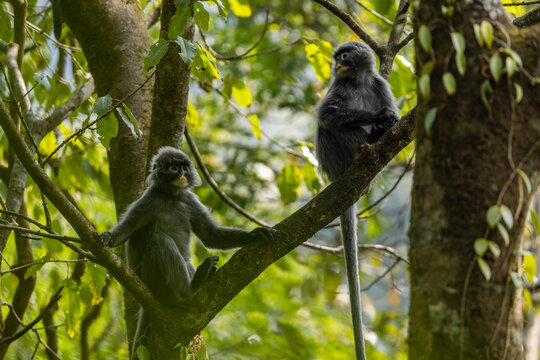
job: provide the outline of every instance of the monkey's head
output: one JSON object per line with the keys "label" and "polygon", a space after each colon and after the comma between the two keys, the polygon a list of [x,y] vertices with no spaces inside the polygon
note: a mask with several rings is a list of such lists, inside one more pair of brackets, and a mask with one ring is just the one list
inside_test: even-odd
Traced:
{"label": "monkey's head", "polygon": [[358,75],[366,71],[371,71],[375,66],[375,58],[370,48],[366,44],[356,41],[350,41],[342,44],[334,51],[333,56],[335,63],[334,71],[337,76],[353,76]]}
{"label": "monkey's head", "polygon": [[179,150],[169,146],[164,146],[159,149],[153,157],[151,162],[150,173],[148,177],[148,184],[156,186],[164,190],[175,194],[178,190],[201,184],[201,180],[192,162],[186,154]]}

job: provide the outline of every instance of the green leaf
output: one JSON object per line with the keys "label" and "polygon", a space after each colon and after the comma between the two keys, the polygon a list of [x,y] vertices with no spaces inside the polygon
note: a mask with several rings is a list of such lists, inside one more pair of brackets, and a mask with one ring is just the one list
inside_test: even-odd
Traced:
{"label": "green leaf", "polygon": [[188,358],[188,351],[186,347],[182,346],[180,352],[180,360],[187,360]]}
{"label": "green leaf", "polygon": [[431,43],[432,39],[430,31],[427,26],[423,25],[421,25],[418,32],[418,36],[422,49],[428,54],[431,48]]}
{"label": "green leaf", "polygon": [[72,339],[74,338],[76,333],[77,325],[79,319],[80,305],[79,293],[78,284],[72,279],[68,278],[63,282],[64,288],[62,292],[62,296],[59,301],[59,306],[63,312],[65,316],[65,326],[69,337]]}
{"label": "green leaf", "polygon": [[280,172],[277,179],[277,185],[280,192],[281,198],[284,203],[287,204],[294,202],[297,198],[297,192],[301,182],[301,172],[299,168],[295,165],[286,165]]}
{"label": "green leaf", "polygon": [[142,136],[142,132],[138,127],[138,126],[137,122],[132,113],[125,103],[122,103],[123,107],[117,107],[116,109],[122,120],[128,127],[132,133],[132,134],[135,139],[139,139],[140,136]]}
{"label": "green leaf", "polygon": [[464,37],[461,33],[457,32],[452,32],[451,35],[451,39],[454,47],[457,53],[464,53],[466,46],[465,38]]}
{"label": "green leaf", "polygon": [[137,355],[139,360],[150,360],[150,355],[148,349],[143,345],[139,345],[136,350]]}
{"label": "green leaf", "polygon": [[497,53],[491,57],[490,62],[490,70],[494,78],[497,84],[500,80],[502,73],[503,65],[502,60],[499,54]]}
{"label": "green leaf", "polygon": [[531,217],[535,231],[538,234],[540,234],[540,220],[538,215],[535,210],[531,209],[530,211]]}
{"label": "green leaf", "polygon": [[488,264],[483,258],[479,257],[477,259],[477,263],[483,275],[487,281],[489,281],[491,277],[491,270]]}
{"label": "green leaf", "polygon": [[474,243],[474,247],[475,253],[479,256],[483,256],[487,250],[488,248],[488,240],[483,238],[477,238]]}
{"label": "green leaf", "polygon": [[322,187],[322,185],[320,180],[316,173],[314,165],[310,162],[306,161],[304,165],[304,181],[308,189],[311,193],[315,195],[319,193]]}
{"label": "green leaf", "polygon": [[330,44],[321,40],[322,46],[318,46],[320,45],[315,43],[310,43],[305,46],[306,57],[312,66],[318,79],[321,83],[325,83],[330,77],[331,65],[331,59],[329,54],[325,53],[325,47]]}
{"label": "green leaf", "polygon": [[529,178],[521,169],[517,169],[517,172],[521,178],[529,194],[531,193],[532,189],[531,183]]}
{"label": "green leaf", "polygon": [[96,264],[92,263],[87,263],[86,267],[89,274],[89,287],[93,297],[92,296],[91,305],[94,306],[100,303],[103,299],[101,295],[102,288],[105,286],[106,282],[107,273],[106,269]]}
{"label": "green leaf", "polygon": [[510,57],[506,57],[505,62],[505,66],[507,73],[508,77],[511,78],[516,71],[517,69],[517,65],[514,60]]}
{"label": "green leaf", "polygon": [[179,11],[189,6],[190,0],[174,0],[174,3],[177,11]]}
{"label": "green leaf", "polygon": [[187,125],[191,128],[198,126],[199,122],[199,115],[196,109],[191,103],[192,102],[188,102],[187,107],[186,121]]}
{"label": "green leaf", "polygon": [[530,292],[527,288],[523,288],[523,296],[525,300],[527,307],[525,310],[527,311],[533,308],[533,304]]}
{"label": "green leaf", "polygon": [[499,256],[501,252],[500,247],[495,242],[491,241],[489,241],[488,244],[489,249],[491,252],[495,257],[499,257]]}
{"label": "green leaf", "polygon": [[481,32],[481,28],[479,24],[473,24],[474,32],[477,42],[481,48],[482,47],[483,47],[485,43]]}
{"label": "green leaf", "polygon": [[45,262],[51,259],[51,255],[47,252],[42,256],[35,260],[35,262],[41,262],[43,263],[33,265],[26,269],[24,276],[24,279],[27,279],[32,276],[40,270],[45,264]]}
{"label": "green leaf", "polygon": [[201,346],[199,349],[198,353],[197,360],[205,360],[207,357],[207,349],[205,344],[203,342]]}
{"label": "green leaf", "polygon": [[507,247],[510,243],[510,238],[507,229],[500,223],[499,222],[496,226],[498,231],[503,239],[504,242]]}
{"label": "green leaf", "polygon": [[487,212],[487,221],[490,227],[493,228],[500,222],[502,216],[501,214],[501,210],[499,206],[494,205],[489,208]]}
{"label": "green leaf", "polygon": [[189,7],[185,7],[176,12],[171,19],[169,26],[168,32],[168,36],[170,40],[176,39],[177,37],[181,36],[183,32],[185,27],[189,21],[190,15]]}
{"label": "green leaf", "polygon": [[176,43],[180,46],[181,50],[179,54],[182,59],[184,63],[188,64],[193,62],[193,58],[197,55],[197,49],[193,42],[189,40],[183,38],[179,36],[175,40]]}
{"label": "green leaf", "polygon": [[112,110],[112,97],[109,95],[105,95],[105,96],[97,98],[94,103],[94,110],[98,116],[102,116],[106,113]]}
{"label": "green leaf", "polygon": [[428,75],[421,75],[418,81],[418,87],[423,99],[425,100],[429,99],[431,91],[430,86],[430,76]]}
{"label": "green leaf", "polygon": [[537,271],[537,268],[535,258],[531,255],[524,255],[522,267],[529,282],[530,283],[532,283]]}
{"label": "green leaf", "polygon": [[217,59],[213,56],[210,52],[199,45],[197,47],[197,55],[193,57],[193,61],[192,72],[202,84],[213,79],[221,79],[221,76],[215,64]]}
{"label": "green leaf", "polygon": [[516,92],[516,103],[518,104],[522,101],[523,97],[523,90],[521,86],[517,83],[514,83],[514,85]]}
{"label": "green leaf", "polygon": [[491,111],[491,107],[489,102],[488,97],[492,92],[492,88],[490,83],[489,80],[484,80],[482,84],[480,89],[481,91],[481,98],[484,105],[488,110],[489,111]]}
{"label": "green leaf", "polygon": [[508,229],[512,229],[514,220],[513,217],[513,215],[511,211],[507,206],[503,205],[500,206],[500,210],[502,217],[502,218],[506,224],[508,228]]}
{"label": "green leaf", "polygon": [[258,116],[255,114],[251,114],[247,116],[249,121],[250,122],[252,131],[259,140],[262,139],[262,133],[260,127],[260,122]]}
{"label": "green leaf", "polygon": [[164,39],[160,39],[160,40],[152,45],[149,52],[144,60],[144,71],[148,71],[152,67],[156,66],[166,53],[168,49],[168,43]]}
{"label": "green leaf", "polygon": [[208,30],[209,24],[209,14],[208,12],[200,2],[196,2],[193,8],[194,12],[193,16],[194,16],[195,23],[196,23],[198,27],[204,30]]}
{"label": "green leaf", "polygon": [[445,74],[444,72],[442,79],[444,87],[446,91],[449,95],[454,95],[456,91],[456,82],[454,77],[452,73],[446,72]]}
{"label": "green leaf", "polygon": [[481,22],[480,29],[481,33],[484,40],[488,48],[492,48],[491,47],[493,40],[493,30],[492,26],[488,21],[484,20]]}
{"label": "green leaf", "polygon": [[243,81],[239,80],[235,81],[232,87],[232,94],[237,103],[241,106],[246,107],[250,106],[252,102],[252,96],[248,87],[247,87]]}
{"label": "green leaf", "polygon": [[424,125],[427,135],[430,136],[431,134],[431,128],[436,118],[437,110],[436,108],[431,108],[426,114],[424,121]]}
{"label": "green leaf", "polygon": [[464,75],[466,73],[467,63],[464,53],[460,52],[462,53],[456,53],[455,59],[457,68],[460,75]]}
{"label": "green leaf", "polygon": [[432,61],[427,61],[422,67],[421,71],[421,75],[427,75],[431,74],[435,66],[435,63]]}
{"label": "green leaf", "polygon": [[250,17],[251,15],[251,9],[248,0],[229,0],[229,1],[232,11],[236,16],[241,17]]}
{"label": "green leaf", "polygon": [[519,54],[510,48],[506,48],[502,51],[509,55],[512,59],[521,69],[523,66],[522,60]]}

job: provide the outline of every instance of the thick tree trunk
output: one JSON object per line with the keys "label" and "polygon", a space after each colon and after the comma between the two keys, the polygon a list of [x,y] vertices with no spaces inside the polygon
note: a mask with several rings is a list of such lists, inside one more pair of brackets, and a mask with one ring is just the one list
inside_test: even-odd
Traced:
{"label": "thick tree trunk", "polygon": [[[429,99],[420,98],[416,116],[417,156],[414,179],[410,234],[411,288],[410,321],[410,359],[522,359],[522,317],[520,295],[511,279],[511,272],[520,273],[520,256],[521,238],[531,198],[518,174],[517,168],[529,176],[534,193],[540,180],[539,111],[537,102],[540,97],[539,86],[533,86],[523,70],[509,79],[505,73],[497,84],[490,72],[489,62],[492,55],[498,53],[504,63],[506,56],[502,49],[510,47],[521,55],[526,72],[538,75],[538,30],[515,30],[506,19],[503,8],[491,1],[455,1],[453,16],[443,15],[440,2],[422,1],[416,11],[415,33],[422,24],[431,30],[433,51],[425,52],[416,38],[417,73],[421,74],[427,63],[433,60],[435,67],[431,75],[431,95]],[[492,205],[505,205],[512,211],[514,226],[509,230],[510,242],[506,245],[496,229],[490,229],[486,220],[486,211]],[[479,270],[473,244],[477,238],[486,238],[500,246],[501,253],[497,258],[488,250],[483,256],[491,270],[491,279],[487,281]],[[465,75],[460,77],[455,64],[455,50],[450,37],[451,32],[460,32],[465,37],[467,66]],[[491,48],[479,47],[473,31],[473,24],[478,24],[483,20],[489,21],[493,28],[493,44]],[[451,97],[447,94],[442,83],[442,74],[450,71],[457,80],[457,93]],[[487,79],[494,91],[486,94],[491,110],[486,109],[481,97],[481,85]],[[437,117],[428,135],[424,120],[431,108],[437,108]],[[523,88],[523,100],[516,105],[514,81]]]}

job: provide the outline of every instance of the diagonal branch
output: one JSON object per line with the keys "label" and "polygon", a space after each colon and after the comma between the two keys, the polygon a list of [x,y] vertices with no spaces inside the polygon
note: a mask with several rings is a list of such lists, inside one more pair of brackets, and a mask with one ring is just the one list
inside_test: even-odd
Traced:
{"label": "diagonal branch", "polygon": [[372,180],[394,156],[413,140],[414,110],[403,117],[399,123],[389,131],[374,145],[365,146],[354,163],[342,176],[304,206],[275,226],[279,233],[272,242],[257,242],[240,249],[214,276],[204,283],[198,293],[186,303],[178,317],[169,321],[177,321],[182,318],[182,343],[187,343],[195,335],[235,296],[269,266],[305,241],[357,201],[360,196],[366,193]]}
{"label": "diagonal branch", "polygon": [[331,12],[335,15],[347,25],[356,35],[370,46],[380,59],[382,53],[382,49],[380,45],[366,32],[362,28],[351,16],[332,3],[326,0],[313,0]]}

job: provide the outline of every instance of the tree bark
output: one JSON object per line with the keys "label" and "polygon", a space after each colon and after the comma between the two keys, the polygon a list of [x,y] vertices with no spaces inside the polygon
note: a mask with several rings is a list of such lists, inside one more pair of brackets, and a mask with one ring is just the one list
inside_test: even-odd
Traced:
{"label": "tree bark", "polygon": [[[501,6],[491,1],[463,1],[455,1],[453,16],[442,15],[440,3],[421,1],[416,11],[415,34],[422,24],[431,30],[433,51],[425,52],[416,37],[417,74],[421,74],[425,64],[433,60],[435,66],[431,76],[431,95],[428,100],[419,96],[416,121],[417,151],[412,199],[410,238],[411,286],[410,325],[410,359],[522,359],[522,317],[520,293],[511,280],[511,272],[520,273],[520,256],[521,238],[532,195],[540,182],[539,110],[537,104],[540,93],[538,86],[533,86],[525,72],[538,74],[539,29],[519,32],[508,22]],[[492,55],[498,52],[504,62],[506,56],[502,50],[508,46],[520,54],[525,68],[509,79],[505,73],[497,84],[490,72],[489,62]],[[511,210],[514,223],[509,231],[510,241],[507,246],[496,229],[491,229],[486,220],[486,211],[492,205],[505,205]],[[477,238],[486,238],[500,246],[501,254],[497,257],[488,251],[483,256],[491,268],[491,279],[487,281],[479,270],[473,245]],[[467,66],[465,76],[460,76],[454,64],[455,51],[450,34],[458,31],[465,37]],[[493,47],[479,47],[473,31],[473,24],[478,24],[483,20],[489,21],[493,28]],[[451,97],[446,93],[441,79],[444,72],[451,72],[457,80],[457,93]],[[423,119],[431,108],[437,108],[437,116],[428,135]],[[481,83],[488,80],[494,92],[486,94],[491,111],[484,105],[481,96]],[[527,174],[532,184],[532,192],[528,194],[517,172],[517,168]],[[524,99],[516,105],[514,81],[523,88]]]}

